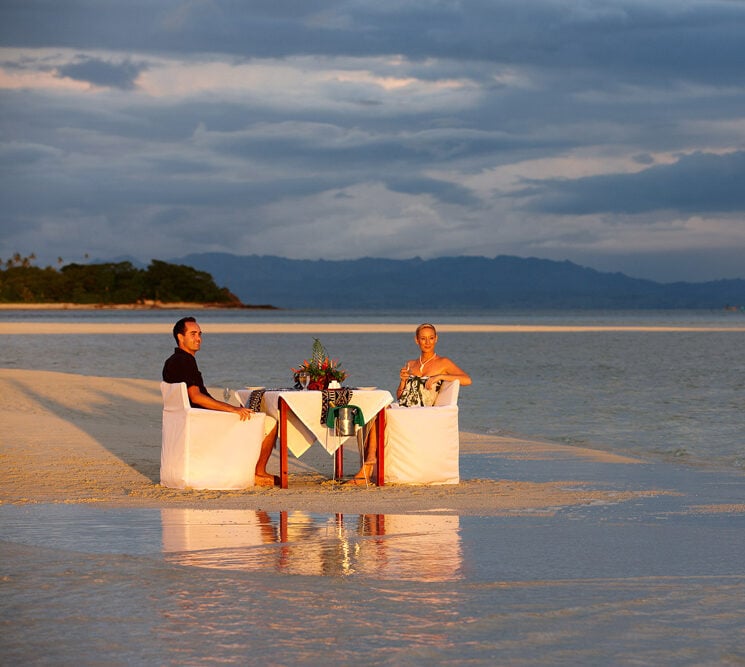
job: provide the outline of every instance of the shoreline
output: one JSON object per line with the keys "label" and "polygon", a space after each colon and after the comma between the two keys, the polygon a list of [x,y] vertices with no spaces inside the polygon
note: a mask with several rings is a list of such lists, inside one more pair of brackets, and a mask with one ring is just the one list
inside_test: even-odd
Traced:
{"label": "shoreline", "polygon": [[345,487],[330,480],[333,458],[317,445],[299,459],[290,458],[289,489],[252,488],[240,491],[180,491],[158,485],[162,402],[157,381],[1,368],[0,521],[5,533],[0,543],[9,664],[106,662],[112,664],[200,664],[206,661],[305,663],[378,664],[383,651],[390,662],[477,664],[666,664],[681,658],[692,664],[736,664],[743,655],[738,633],[743,625],[745,474],[720,473],[525,438],[461,433],[461,484],[442,486]]}
{"label": "shoreline", "polygon": [[[438,332],[456,333],[593,333],[616,332],[632,333],[639,332],[688,332],[692,333],[733,332],[745,332],[745,324],[729,326],[607,325],[533,325],[511,324],[437,324]],[[200,318],[201,329],[212,334],[326,333],[398,333],[411,334],[412,323],[255,322],[210,322],[209,317]],[[169,322],[87,322],[0,321],[0,335],[67,334],[158,334],[169,333],[173,324]]]}
{"label": "shoreline", "polygon": [[4,310],[13,311],[22,310],[65,311],[69,310],[92,311],[121,310],[134,310],[138,311],[191,309],[196,310],[222,309],[229,310],[280,310],[277,306],[266,304],[258,305],[246,304],[232,305],[224,303],[178,302],[165,302],[145,300],[141,303],[127,304],[85,304],[69,302],[57,303],[0,303],[0,311]]}
{"label": "shoreline", "polygon": [[[5,399],[0,409],[4,432],[0,448],[0,506],[46,503],[95,504],[104,507],[185,507],[201,509],[250,509],[361,513],[444,512],[463,514],[510,515],[552,515],[565,507],[624,502],[669,494],[669,490],[640,484],[630,488],[625,478],[629,466],[636,467],[645,461],[608,452],[519,438],[461,432],[461,456],[501,459],[500,469],[528,468],[541,472],[498,479],[462,479],[461,484],[438,486],[387,485],[380,488],[348,487],[330,480],[334,460],[319,446],[312,447],[301,459],[290,458],[290,488],[251,488],[239,491],[179,490],[161,487],[159,477],[162,404],[158,381],[90,376],[50,371],[35,371],[1,368],[0,389]],[[345,470],[355,470],[357,452],[346,451]],[[279,472],[276,449],[268,466],[271,473]],[[567,462],[573,471],[568,478],[553,470],[567,470]],[[598,465],[604,472],[597,476]]]}

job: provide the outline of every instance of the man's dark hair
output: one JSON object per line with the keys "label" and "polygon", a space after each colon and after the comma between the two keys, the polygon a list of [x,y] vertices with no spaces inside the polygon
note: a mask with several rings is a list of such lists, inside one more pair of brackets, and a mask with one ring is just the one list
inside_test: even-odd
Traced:
{"label": "man's dark hair", "polygon": [[188,317],[184,317],[177,321],[173,328],[173,336],[178,344],[178,335],[181,334],[183,335],[185,332],[187,322],[192,322],[196,323],[196,319],[190,316]]}

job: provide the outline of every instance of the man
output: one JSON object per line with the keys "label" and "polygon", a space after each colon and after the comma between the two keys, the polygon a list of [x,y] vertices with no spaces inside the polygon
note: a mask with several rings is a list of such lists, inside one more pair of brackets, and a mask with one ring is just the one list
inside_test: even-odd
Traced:
{"label": "man", "polygon": [[[174,353],[165,361],[162,373],[162,380],[169,383],[186,383],[190,403],[192,407],[236,413],[242,421],[252,418],[253,411],[245,407],[235,406],[212,397],[206,389],[195,358],[201,346],[201,330],[194,317],[184,317],[173,326],[173,335],[177,343]],[[275,478],[266,471],[266,466],[271,454],[277,435],[277,423],[275,419],[267,415],[265,419],[265,429],[259,458],[256,466],[255,481],[256,486],[274,486]]]}

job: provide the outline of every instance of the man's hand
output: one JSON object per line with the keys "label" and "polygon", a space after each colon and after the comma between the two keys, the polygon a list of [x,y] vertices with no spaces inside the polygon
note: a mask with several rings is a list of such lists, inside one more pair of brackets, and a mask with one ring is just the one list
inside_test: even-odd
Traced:
{"label": "man's hand", "polygon": [[253,410],[245,407],[235,407],[234,410],[239,416],[240,420],[243,421],[249,420],[253,414]]}

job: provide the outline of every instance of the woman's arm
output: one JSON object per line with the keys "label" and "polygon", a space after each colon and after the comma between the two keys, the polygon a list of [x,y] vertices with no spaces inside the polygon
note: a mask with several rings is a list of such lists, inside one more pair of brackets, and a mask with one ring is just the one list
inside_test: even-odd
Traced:
{"label": "woman's arm", "polygon": [[458,380],[461,386],[466,386],[471,384],[472,380],[469,374],[464,371],[448,358],[441,358],[441,363],[438,365],[435,373],[430,375],[425,385],[427,389],[432,389],[439,382],[443,380],[448,381]]}

